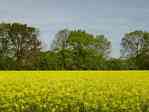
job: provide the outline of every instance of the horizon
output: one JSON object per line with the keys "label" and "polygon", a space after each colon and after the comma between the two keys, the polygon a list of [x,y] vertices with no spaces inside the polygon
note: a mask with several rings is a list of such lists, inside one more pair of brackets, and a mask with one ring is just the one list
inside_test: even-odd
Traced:
{"label": "horizon", "polygon": [[46,1],[38,0],[39,1],[33,0],[15,0],[11,1],[7,0],[1,0],[0,9],[0,22],[19,22],[34,26],[40,29],[41,40],[44,44],[44,49],[49,49],[51,43],[55,35],[58,31],[66,28],[71,30],[76,29],[81,29],[86,31],[95,35],[102,34],[106,36],[112,43],[112,52],[111,57],[120,57],[120,43],[121,39],[124,35],[124,34],[132,31],[137,30],[149,31],[149,25],[148,21],[149,17],[149,6],[148,8],[149,1],[143,0],[124,0],[126,1],[115,0],[115,2],[112,0],[84,0],[80,1],[78,0],[74,1],[70,0],[60,0],[62,1],[54,0],[44,0]]}

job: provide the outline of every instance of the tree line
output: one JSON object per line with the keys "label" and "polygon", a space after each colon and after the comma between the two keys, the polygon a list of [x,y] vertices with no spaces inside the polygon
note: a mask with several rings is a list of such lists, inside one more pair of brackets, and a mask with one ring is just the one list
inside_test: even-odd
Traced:
{"label": "tree line", "polygon": [[39,35],[40,32],[37,28],[26,25],[28,24],[16,23],[0,23],[0,70],[149,70],[149,32],[143,31],[135,31],[127,33],[122,37],[121,44],[121,56],[118,58],[114,58],[110,57],[111,49],[111,43],[108,38],[103,35],[94,35],[87,32],[83,30],[74,30],[64,29],[58,32],[57,32],[49,50],[45,51],[43,50]]}

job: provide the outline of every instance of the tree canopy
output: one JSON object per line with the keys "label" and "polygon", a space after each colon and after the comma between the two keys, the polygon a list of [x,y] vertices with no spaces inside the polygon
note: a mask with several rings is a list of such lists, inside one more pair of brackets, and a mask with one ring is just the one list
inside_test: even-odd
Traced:
{"label": "tree canopy", "polygon": [[138,68],[139,69],[149,69],[149,58],[148,60],[149,54],[149,34],[148,32],[140,31],[136,31],[128,33],[123,37],[125,38],[122,38],[122,56],[123,56],[134,61],[134,62]]}
{"label": "tree canopy", "polygon": [[32,66],[32,63],[34,63],[36,59],[37,55],[40,51],[41,46],[40,45],[40,41],[38,39],[38,31],[37,29],[33,27],[29,27],[25,24],[15,23],[4,23],[0,24],[0,47],[1,57],[6,57],[10,58],[16,62],[17,69],[24,69],[19,67],[23,66]]}
{"label": "tree canopy", "polygon": [[121,57],[115,58],[111,57],[111,52],[112,48],[111,41],[104,35],[94,35],[83,30],[76,30],[64,29],[57,32],[52,42],[51,47],[47,50],[43,50],[39,36],[40,32],[38,29],[32,26],[28,26],[27,24],[17,23],[0,23],[0,69],[3,70],[138,70],[149,70],[149,32],[143,31],[137,31],[129,32],[125,34],[121,41]]}

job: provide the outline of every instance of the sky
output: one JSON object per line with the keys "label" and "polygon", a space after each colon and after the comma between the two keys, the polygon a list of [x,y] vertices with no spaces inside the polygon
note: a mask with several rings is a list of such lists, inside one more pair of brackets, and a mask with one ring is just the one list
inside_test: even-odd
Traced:
{"label": "sky", "polygon": [[149,31],[149,0],[0,0],[0,22],[18,22],[25,23],[32,26],[36,27],[40,29],[40,38],[43,43],[43,47],[48,50],[55,34],[59,31],[66,28],[71,30],[76,29],[82,29],[86,31],[95,35],[104,34],[112,43],[112,51],[111,55],[114,57],[120,57],[120,42],[125,33],[130,32],[136,30],[140,30]]}

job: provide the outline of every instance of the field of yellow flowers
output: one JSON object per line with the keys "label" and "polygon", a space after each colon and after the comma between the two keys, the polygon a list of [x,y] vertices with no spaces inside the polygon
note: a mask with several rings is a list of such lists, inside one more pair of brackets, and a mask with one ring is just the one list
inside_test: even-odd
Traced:
{"label": "field of yellow flowers", "polygon": [[17,72],[14,71],[10,72],[0,72],[0,112],[149,112],[149,71],[126,71],[109,72],[107,71],[103,72],[99,72],[87,71],[89,72],[77,71],[73,72],[69,71],[65,72],[26,72]]}

